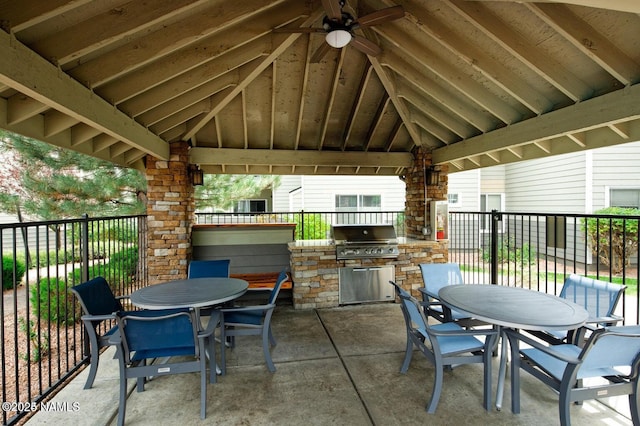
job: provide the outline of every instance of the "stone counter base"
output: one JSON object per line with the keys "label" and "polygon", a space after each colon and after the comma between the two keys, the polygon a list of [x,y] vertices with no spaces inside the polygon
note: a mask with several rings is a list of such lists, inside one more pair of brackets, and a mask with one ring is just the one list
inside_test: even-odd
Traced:
{"label": "stone counter base", "polygon": [[446,262],[448,258],[448,241],[415,241],[399,245],[399,256],[395,259],[376,259],[336,260],[335,246],[331,244],[324,244],[312,245],[307,242],[303,245],[296,242],[289,243],[291,270],[293,284],[293,305],[295,309],[306,309],[335,307],[339,306],[339,289],[338,268],[345,267],[367,267],[389,265],[395,265],[395,279],[397,283],[416,297],[421,298],[417,289],[423,285],[419,264],[424,263],[437,263]]}

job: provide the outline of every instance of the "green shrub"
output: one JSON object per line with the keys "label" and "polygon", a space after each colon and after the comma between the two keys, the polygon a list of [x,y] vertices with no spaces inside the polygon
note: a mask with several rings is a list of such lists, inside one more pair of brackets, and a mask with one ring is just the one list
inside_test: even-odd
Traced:
{"label": "green shrub", "polygon": [[[638,236],[640,209],[615,207],[609,207],[595,211],[595,215],[608,215],[621,217],[591,217],[582,219],[581,229],[586,233],[589,244],[593,254],[598,256],[599,260],[605,265],[611,267],[612,271],[617,274],[621,273],[624,268],[629,266],[632,254],[637,253],[639,240]],[[633,216],[628,218],[623,216]]]}
{"label": "green shrub", "polygon": [[15,272],[14,269],[14,258],[7,256],[2,256],[2,282],[3,290],[10,289],[14,288],[14,277],[16,283],[20,283],[25,273],[26,268],[24,262],[18,259],[15,260]]}
{"label": "green shrub", "polygon": [[26,353],[20,355],[22,359],[28,362],[37,363],[41,361],[45,356],[49,354],[49,333],[45,332],[41,332],[39,333],[33,321],[29,320],[27,325],[27,320],[22,317],[18,318],[20,330],[24,333],[28,335],[32,348],[29,357]]}
{"label": "green shrub", "polygon": [[[69,325],[74,323],[79,318],[80,312],[79,306],[74,309],[75,299],[71,292],[67,291],[67,286],[64,280],[57,278],[43,278],[35,285],[30,288],[30,299],[33,313],[43,320],[62,325]],[[78,317],[74,317],[74,312]]]}
{"label": "green shrub", "polygon": [[[498,256],[497,263],[502,264],[511,262],[520,265],[532,265],[536,263],[536,253],[535,248],[526,243],[521,247],[517,247],[513,241],[505,241],[501,239],[498,242]],[[491,250],[482,250],[482,257],[485,262],[491,262]]]}
{"label": "green shrub", "polygon": [[[138,264],[138,250],[137,246],[132,246],[113,254],[106,263],[98,263],[89,267],[89,278],[100,276],[105,278],[112,288],[115,294],[119,294],[119,289],[123,288],[135,280]],[[68,278],[70,282],[77,283],[84,282],[81,269],[75,269],[70,273]]]}

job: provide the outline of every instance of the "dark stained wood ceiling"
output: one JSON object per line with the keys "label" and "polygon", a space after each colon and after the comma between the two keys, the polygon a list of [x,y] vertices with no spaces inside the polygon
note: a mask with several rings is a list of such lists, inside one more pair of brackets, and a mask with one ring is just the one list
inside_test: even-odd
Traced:
{"label": "dark stained wood ceiling", "polygon": [[183,140],[191,142],[190,161],[198,164],[208,173],[401,175],[411,163],[411,153],[417,145],[431,151],[435,163],[448,164],[451,172],[489,166],[640,140],[640,0],[495,1],[491,0],[348,0],[342,9],[357,19],[380,9],[401,5],[406,13],[402,18],[353,30],[357,40],[367,39],[381,47],[381,54],[369,57],[354,47],[354,41],[341,49],[330,48],[319,62],[312,57],[326,42],[322,32],[286,32],[296,28],[321,28],[326,13],[322,1],[131,0],[1,0],[0,11],[0,127],[131,167],[142,167],[145,155],[168,159],[170,143]]}

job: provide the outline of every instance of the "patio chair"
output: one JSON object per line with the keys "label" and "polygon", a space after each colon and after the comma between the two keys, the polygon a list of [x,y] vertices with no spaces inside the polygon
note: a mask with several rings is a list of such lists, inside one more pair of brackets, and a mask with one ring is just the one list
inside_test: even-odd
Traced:
{"label": "patio chair", "polygon": [[560,292],[559,297],[569,300],[585,308],[590,315],[586,325],[577,330],[561,330],[527,331],[531,334],[551,344],[573,343],[579,345],[583,342],[587,331],[593,331],[601,327],[612,326],[622,321],[623,317],[615,315],[615,310],[626,286],[590,278],[571,273],[566,279]]}
{"label": "patio chair", "polygon": [[[117,326],[109,322],[115,319],[115,313],[124,310],[120,300],[129,297],[125,296],[116,297],[104,277],[97,277],[91,280],[73,287],[69,289],[77,298],[81,306],[83,313],[81,319],[88,337],[89,347],[90,365],[89,374],[84,389],[88,389],[92,387],[95,379],[98,367],[100,355],[100,349],[110,345],[109,340],[112,335],[117,332]],[[101,330],[105,330],[101,334]]]}
{"label": "patio chair", "polygon": [[[482,363],[484,368],[483,406],[487,411],[491,410],[491,368],[492,348],[499,332],[492,329],[467,330],[452,322],[429,325],[420,303],[407,292],[402,289],[394,282],[389,282],[396,287],[396,292],[400,299],[407,332],[407,343],[404,361],[400,370],[403,374],[407,372],[413,353],[414,344],[435,367],[435,375],[431,398],[426,408],[428,413],[435,413],[442,389],[444,372],[445,368],[464,364],[477,363]],[[485,337],[483,341],[477,337]]]}
{"label": "patio chair", "polygon": [[[168,309],[166,310],[148,310],[116,314],[119,333],[111,337],[110,342],[116,346],[120,375],[120,389],[118,419],[118,426],[124,425],[126,409],[127,391],[127,379],[136,377],[138,392],[144,391],[145,378],[167,375],[196,372],[200,372],[200,418],[206,419],[206,358],[205,345],[207,345],[212,366],[210,370],[210,382],[215,383],[216,379],[215,366],[215,345],[211,337],[219,321],[219,314],[213,313],[206,329],[200,332],[194,309]],[[153,363],[156,358],[163,358],[164,363]]]}
{"label": "patio chair", "polygon": [[218,260],[193,260],[189,263],[188,270],[188,279],[197,278],[222,277],[229,277],[230,273],[230,259],[220,259]]}
{"label": "patio chair", "polygon": [[438,291],[444,286],[464,283],[459,267],[457,263],[427,263],[419,264],[423,280],[424,287],[419,289],[423,297],[426,315],[434,318],[440,322],[465,321],[470,323],[471,319],[469,315],[455,310],[440,302],[438,295]]}
{"label": "patio chair", "polygon": [[[572,403],[592,399],[623,395],[628,395],[633,425],[640,425],[640,414],[638,410],[638,370],[640,362],[640,326],[619,326],[598,329],[594,331],[583,348],[576,345],[568,344],[547,346],[539,341],[512,329],[505,329],[511,348],[512,411],[516,414],[520,412],[520,369],[526,371],[559,393],[559,416],[561,425],[570,425],[570,414]],[[519,342],[523,342],[532,347],[519,348]]]}
{"label": "patio chair", "polygon": [[220,339],[223,343],[222,347],[221,362],[221,368],[223,376],[226,372],[225,349],[225,345],[228,340],[231,348],[235,346],[235,336],[258,335],[262,336],[262,345],[265,361],[270,372],[275,372],[276,368],[272,360],[270,352],[270,345],[275,347],[277,343],[272,333],[271,320],[276,304],[277,297],[283,283],[290,279],[287,273],[284,269],[279,275],[275,284],[270,294],[266,304],[250,306],[227,308],[220,309],[221,313],[221,326]]}

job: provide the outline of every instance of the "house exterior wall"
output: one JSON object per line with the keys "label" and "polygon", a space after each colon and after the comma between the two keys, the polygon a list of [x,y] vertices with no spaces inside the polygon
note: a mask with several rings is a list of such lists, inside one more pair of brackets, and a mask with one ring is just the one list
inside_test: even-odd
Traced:
{"label": "house exterior wall", "polygon": [[405,207],[405,183],[395,176],[313,176],[282,176],[280,186],[274,190],[273,205],[275,211],[335,211],[335,195],[381,195],[381,211],[402,211]]}
{"label": "house exterior wall", "polygon": [[640,142],[635,142],[611,147],[606,149],[599,149],[594,151],[593,160],[592,182],[593,192],[593,199],[592,203],[594,211],[609,206],[609,193],[611,189],[615,189],[632,188],[636,189],[640,188]]}
{"label": "house exterior wall", "polygon": [[592,168],[588,161],[591,153],[584,153],[561,155],[542,159],[512,164],[505,166],[505,205],[507,211],[522,212],[570,213],[591,213],[591,207],[587,201],[591,186],[589,181],[587,171]]}

